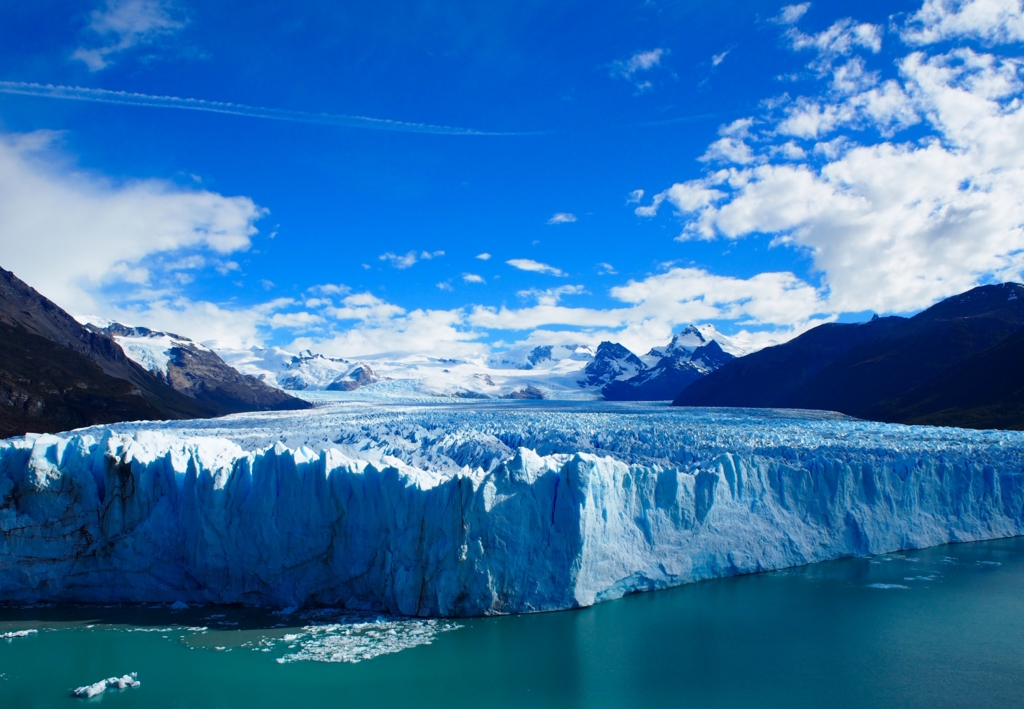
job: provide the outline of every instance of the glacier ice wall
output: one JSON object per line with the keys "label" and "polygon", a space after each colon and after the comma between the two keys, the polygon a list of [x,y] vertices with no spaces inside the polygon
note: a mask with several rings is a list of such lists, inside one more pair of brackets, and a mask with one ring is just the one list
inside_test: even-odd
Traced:
{"label": "glacier ice wall", "polygon": [[[841,557],[1016,535],[1024,533],[1024,435],[932,429],[817,418],[766,418],[747,413],[509,410],[464,411],[435,409],[408,411],[325,410],[303,417],[285,413],[163,427],[132,425],[0,442],[0,601],[172,601],[292,605],[325,604],[422,616],[459,616],[573,608],[642,590]],[[297,448],[266,441],[311,438]]]}

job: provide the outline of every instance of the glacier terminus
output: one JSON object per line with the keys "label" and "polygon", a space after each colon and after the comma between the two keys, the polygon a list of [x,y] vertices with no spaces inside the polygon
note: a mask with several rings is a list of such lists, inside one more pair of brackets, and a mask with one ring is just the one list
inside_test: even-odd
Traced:
{"label": "glacier terminus", "polygon": [[662,404],[563,402],[366,403],[335,398],[313,410],[240,414],[214,420],[121,424],[54,435],[30,435],[0,442],[0,602],[161,602],[336,606],[417,616],[472,616],[577,608],[640,591],[851,556],[1024,534],[1024,433],[875,424],[821,412],[670,408]]}

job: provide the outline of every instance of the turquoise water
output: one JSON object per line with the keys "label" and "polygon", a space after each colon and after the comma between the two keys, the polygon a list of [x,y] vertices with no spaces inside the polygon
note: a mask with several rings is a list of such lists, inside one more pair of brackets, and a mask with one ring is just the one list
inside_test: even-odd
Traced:
{"label": "turquoise water", "polygon": [[[768,707],[1024,707],[1024,538],[944,547],[868,559],[848,559],[779,572],[712,581],[654,593],[640,594],[583,610],[527,616],[426,622],[365,617],[338,624],[335,612],[283,615],[249,609],[64,606],[0,609],[0,635],[33,629],[38,632],[0,641],[0,708],[13,709],[101,704],[105,707],[243,708],[280,707]],[[108,691],[91,699],[73,699],[70,689],[136,671],[141,687]],[[314,661],[330,658],[371,657],[355,663]]]}

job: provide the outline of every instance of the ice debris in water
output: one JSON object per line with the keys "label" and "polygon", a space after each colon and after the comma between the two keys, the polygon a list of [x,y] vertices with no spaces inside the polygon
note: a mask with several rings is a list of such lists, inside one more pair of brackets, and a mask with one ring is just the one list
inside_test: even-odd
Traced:
{"label": "ice debris in water", "polygon": [[880,589],[909,589],[909,587],[904,585],[899,584],[883,583],[873,583],[867,585],[867,588]]}
{"label": "ice debris in water", "polygon": [[356,616],[342,616],[329,623],[317,623],[303,627],[300,632],[283,636],[282,641],[297,649],[277,659],[278,663],[309,661],[334,663],[345,662],[355,663],[382,655],[397,652],[418,646],[431,644],[438,634],[463,627],[453,622],[430,619],[393,618],[383,616],[370,619]]}
{"label": "ice debris in water", "polygon": [[99,681],[93,684],[77,688],[72,691],[73,696],[83,698],[91,698],[101,694],[108,689],[122,689],[139,687],[141,683],[137,678],[137,673],[133,673],[118,677],[114,677]]}
{"label": "ice debris in water", "polygon": [[29,630],[12,631],[10,632],[0,633],[0,639],[9,640],[16,638],[26,637],[37,633],[38,631],[34,629],[27,629]]}

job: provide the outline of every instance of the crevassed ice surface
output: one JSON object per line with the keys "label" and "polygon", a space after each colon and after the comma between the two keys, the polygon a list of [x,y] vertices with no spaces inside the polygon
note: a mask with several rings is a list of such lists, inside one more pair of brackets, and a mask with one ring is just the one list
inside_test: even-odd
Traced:
{"label": "crevassed ice surface", "polygon": [[540,611],[584,606],[639,590],[655,589],[715,577],[768,570],[834,558],[1021,534],[1024,523],[1024,434],[876,424],[823,413],[669,408],[663,405],[549,402],[440,405],[370,405],[348,401],[301,412],[246,414],[207,421],[127,424],[0,442],[0,601],[168,601],[299,605],[312,603],[428,617]]}

